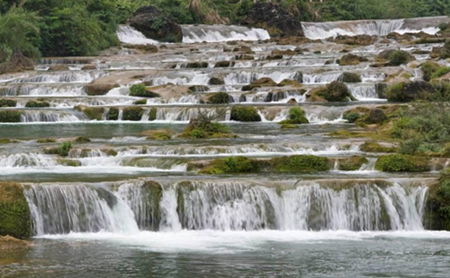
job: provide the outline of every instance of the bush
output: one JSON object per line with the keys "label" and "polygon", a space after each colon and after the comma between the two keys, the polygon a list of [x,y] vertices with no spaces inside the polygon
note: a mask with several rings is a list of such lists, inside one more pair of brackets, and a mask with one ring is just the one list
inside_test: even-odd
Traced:
{"label": "bush", "polygon": [[352,156],[352,157],[344,159],[340,161],[339,162],[339,170],[344,171],[356,171],[360,169],[361,169],[362,165],[367,164],[368,162],[367,158],[358,156]]}
{"label": "bush", "polygon": [[386,92],[386,96],[389,101],[403,101],[407,100],[404,97],[403,90],[405,83],[402,82],[389,86]]}
{"label": "bush", "polygon": [[217,174],[238,173],[253,173],[259,171],[259,164],[258,162],[245,157],[227,157],[229,158],[215,160],[208,165],[199,172],[202,174]]}
{"label": "bush", "polygon": [[423,78],[425,81],[429,81],[431,80],[434,73],[438,71],[441,67],[440,65],[435,62],[429,61],[428,61],[424,63],[420,67],[423,73]]}
{"label": "bush", "polygon": [[50,154],[57,155],[64,157],[68,156],[69,153],[72,147],[72,146],[71,142],[62,142],[58,147],[54,148],[45,149],[44,151],[46,154]]}
{"label": "bush", "polygon": [[344,72],[339,78],[340,83],[341,82],[348,83],[357,83],[361,82],[361,77],[357,74],[348,72]]}
{"label": "bush", "polygon": [[431,79],[439,78],[440,77],[450,72],[450,67],[443,67],[439,69],[434,73],[432,74]]}
{"label": "bush", "polygon": [[139,97],[144,97],[153,98],[160,97],[160,95],[151,91],[146,90],[146,86],[143,84],[135,84],[130,87],[130,96]]}
{"label": "bush", "polygon": [[109,109],[107,116],[107,120],[118,120],[119,114],[119,109],[115,107],[113,107]]}
{"label": "bush", "polygon": [[218,92],[220,93],[216,93],[210,97],[209,96],[208,103],[211,104],[228,104],[230,99],[230,97],[227,93],[223,92]]}
{"label": "bush", "polygon": [[39,108],[50,107],[50,103],[49,103],[45,101],[28,101],[25,106],[25,107],[30,108]]}
{"label": "bush", "polygon": [[394,51],[389,55],[389,64],[394,66],[398,66],[403,64],[407,64],[409,62],[410,56],[407,52],[398,50]]}
{"label": "bush", "polygon": [[285,124],[305,124],[309,123],[309,120],[305,117],[305,113],[301,108],[295,107],[297,108],[291,108],[289,111],[288,115],[288,119],[286,120],[281,121],[280,124],[284,125]]}
{"label": "bush", "polygon": [[217,122],[213,122],[213,118],[209,116],[203,111],[199,110],[198,113],[197,118],[192,120],[180,136],[180,137],[185,138],[194,138],[198,139],[205,138],[216,138],[231,137],[235,137],[230,132],[229,128],[225,125]]}
{"label": "bush", "polygon": [[17,103],[16,101],[7,99],[0,99],[0,107],[16,107]]}
{"label": "bush", "polygon": [[343,117],[346,120],[350,123],[355,123],[360,117],[361,119],[361,115],[359,113],[352,111],[348,112],[350,113],[345,113]]}
{"label": "bush", "polygon": [[4,111],[0,111],[0,122],[7,123],[14,123],[21,122],[21,117],[22,113],[18,111],[11,110],[8,110]]}
{"label": "bush", "polygon": [[104,108],[102,107],[86,107],[85,109],[84,107],[83,113],[91,120],[102,120],[102,117],[104,112]]}
{"label": "bush", "polygon": [[323,157],[319,157],[311,155],[300,155],[298,156],[293,156],[287,157],[275,158],[271,160],[271,164],[277,172],[313,172],[326,171],[330,169],[329,162],[327,158]]}
{"label": "bush", "polygon": [[144,111],[141,107],[128,107],[123,110],[123,120],[126,121],[140,121],[142,118]]}
{"label": "bush", "polygon": [[231,115],[230,119],[235,121],[248,122],[257,122],[261,121],[261,117],[255,107],[238,107],[234,106],[231,111]]}
{"label": "bush", "polygon": [[7,182],[2,182],[0,185],[0,236],[4,236],[8,235],[22,239],[31,237],[32,234],[31,221],[30,217],[31,213],[23,192],[23,186],[19,184]]}
{"label": "bush", "polygon": [[391,155],[387,155],[379,157],[375,165],[375,169],[385,172],[421,172],[430,171],[429,160],[423,157],[416,157],[407,155],[397,154],[393,154]]}

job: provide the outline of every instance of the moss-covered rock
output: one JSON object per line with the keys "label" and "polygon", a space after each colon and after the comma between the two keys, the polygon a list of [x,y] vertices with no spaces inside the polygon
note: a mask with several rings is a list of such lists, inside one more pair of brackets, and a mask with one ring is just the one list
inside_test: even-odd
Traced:
{"label": "moss-covered rock", "polygon": [[232,67],[235,65],[235,62],[231,61],[220,61],[216,63],[214,67],[217,68]]}
{"label": "moss-covered rock", "polygon": [[277,86],[282,87],[288,86],[289,87],[302,87],[302,84],[298,81],[289,79],[285,79],[283,80],[279,83],[278,84]]}
{"label": "moss-covered rock", "polygon": [[277,83],[270,78],[266,77],[264,77],[254,81],[250,84],[242,87],[242,91],[249,91],[255,88],[266,87],[272,87],[277,86]]}
{"label": "moss-covered rock", "polygon": [[88,138],[86,137],[78,137],[76,138],[75,138],[74,142],[77,143],[87,143],[92,141]]}
{"label": "moss-covered rock", "polygon": [[305,113],[301,108],[297,107],[293,108],[290,108],[289,112],[288,113],[288,117],[287,119],[280,122],[280,124],[305,124],[309,123],[309,120],[306,118]]}
{"label": "moss-covered rock", "polygon": [[139,99],[141,100],[134,101],[133,104],[136,105],[145,105],[147,104],[147,100],[145,99]]}
{"label": "moss-covered rock", "polygon": [[361,78],[359,74],[349,72],[345,72],[337,79],[341,82],[348,83],[359,83],[361,82]]}
{"label": "moss-covered rock", "polygon": [[380,143],[372,142],[366,142],[360,146],[360,150],[363,152],[374,153],[394,153],[398,150],[397,149],[396,147],[389,146],[385,146],[378,144]]}
{"label": "moss-covered rock", "polygon": [[54,143],[56,142],[56,139],[52,138],[40,138],[42,139],[38,139],[37,142],[37,143],[41,144]]}
{"label": "moss-covered rock", "polygon": [[426,81],[430,81],[433,74],[438,71],[441,67],[438,63],[431,61],[427,61],[421,65],[420,68],[422,70],[423,74],[423,79]]}
{"label": "moss-covered rock", "polygon": [[170,140],[173,136],[174,135],[172,131],[169,129],[160,129],[156,130],[150,130],[142,132],[142,134],[147,136],[147,139],[152,140]]}
{"label": "moss-covered rock", "polygon": [[215,77],[211,77],[209,81],[208,80],[208,85],[224,85],[225,83],[223,79],[221,78]]}
{"label": "moss-covered rock", "polygon": [[423,172],[430,171],[430,166],[429,159],[425,157],[421,157],[413,156],[398,154],[393,154],[391,155],[387,155],[379,157],[375,165],[375,169],[380,171],[387,172]]}
{"label": "moss-covered rock", "polygon": [[430,185],[429,190],[427,196],[426,206],[424,210],[424,215],[423,219],[424,227],[431,230],[450,230],[450,179],[447,172],[441,176],[439,181]]}
{"label": "moss-covered rock", "polygon": [[67,167],[80,167],[82,165],[80,161],[71,159],[58,159],[57,162],[60,165]]}
{"label": "moss-covered rock", "polygon": [[0,111],[0,122],[7,123],[14,123],[21,122],[21,118],[22,112],[13,110],[6,110],[4,111]]}
{"label": "moss-covered rock", "polygon": [[17,103],[16,101],[8,99],[0,99],[0,107],[16,107]]}
{"label": "moss-covered rock", "polygon": [[126,121],[140,121],[142,117],[144,112],[143,108],[139,107],[128,107],[123,110],[123,120]]}
{"label": "moss-covered rock", "polygon": [[370,109],[370,110],[366,118],[365,117],[365,122],[369,124],[380,124],[384,122],[387,118],[383,110],[379,108],[372,108],[374,109]]}
{"label": "moss-covered rock", "polygon": [[96,96],[105,95],[111,90],[120,86],[117,84],[99,84],[93,83],[95,84],[88,84],[85,86],[85,90],[88,95],[91,96]]}
{"label": "moss-covered rock", "polygon": [[341,57],[341,58],[339,61],[339,65],[343,66],[350,65],[357,65],[361,62],[367,61],[367,59],[363,57],[362,57],[352,54],[349,53]]}
{"label": "moss-covered rock", "polygon": [[411,55],[407,52],[400,50],[391,49],[389,50],[385,50],[380,53],[377,57],[377,61],[385,62],[387,61],[389,65],[394,66],[398,66],[402,64],[406,64],[411,61],[415,60],[414,56]]}
{"label": "moss-covered rock", "polygon": [[289,172],[293,173],[310,172],[317,172],[326,171],[330,169],[330,164],[328,158],[315,156],[311,155],[300,155],[296,156],[275,158],[270,161],[270,164],[273,169],[278,172]]}
{"label": "moss-covered rock", "polygon": [[208,67],[208,63],[206,62],[191,62],[186,65],[186,68],[206,68]]}
{"label": "moss-covered rock", "polygon": [[219,159],[212,161],[209,165],[199,171],[202,174],[208,174],[212,175],[217,174],[240,173],[254,173],[259,171],[259,164],[257,161],[244,157],[230,157],[223,159]]}
{"label": "moss-covered rock", "polygon": [[344,102],[354,100],[356,100],[352,95],[350,91],[346,85],[337,81],[335,81],[324,87],[319,87],[312,90],[308,93],[307,97],[308,101],[317,102],[323,101],[336,102]]}
{"label": "moss-covered rock", "polygon": [[338,169],[342,171],[355,171],[361,169],[361,168],[363,165],[368,163],[368,162],[367,158],[359,156],[353,156],[351,157],[339,160]]}
{"label": "moss-covered rock", "polygon": [[118,120],[119,114],[119,109],[115,107],[111,107],[113,108],[110,108],[107,114],[107,120]]}
{"label": "moss-covered rock", "polygon": [[26,103],[25,107],[30,108],[41,108],[50,107],[50,103],[49,103],[45,101],[35,101],[31,100]]}
{"label": "moss-covered rock", "polygon": [[52,148],[48,148],[44,149],[44,153],[47,154],[58,155],[64,157],[68,156],[69,153],[72,147],[72,146],[71,142],[63,142],[57,147]]}
{"label": "moss-covered rock", "polygon": [[20,184],[7,182],[0,182],[0,235],[4,236],[9,235],[18,238],[29,238],[32,234],[30,211],[26,200],[23,193],[23,188]]}
{"label": "moss-covered rock", "polygon": [[255,107],[238,107],[234,106],[231,111],[231,115],[230,119],[234,121],[249,122],[257,122],[261,121],[261,117]]}
{"label": "moss-covered rock", "polygon": [[218,92],[220,93],[215,93],[207,97],[207,102],[210,104],[227,104],[233,102],[233,98],[227,93],[223,92]]}
{"label": "moss-covered rock", "polygon": [[426,100],[429,96],[435,92],[433,86],[427,82],[420,81],[405,83],[402,82],[389,86],[386,92],[386,96],[389,101],[400,102],[405,102],[417,100]]}
{"label": "moss-covered rock", "polygon": [[161,96],[159,94],[152,91],[151,88],[147,88],[144,84],[135,84],[130,87],[130,96],[138,97],[157,98]]}
{"label": "moss-covered rock", "polygon": [[101,107],[85,107],[83,108],[82,109],[83,113],[91,120],[102,120],[102,117],[105,110],[105,108]]}

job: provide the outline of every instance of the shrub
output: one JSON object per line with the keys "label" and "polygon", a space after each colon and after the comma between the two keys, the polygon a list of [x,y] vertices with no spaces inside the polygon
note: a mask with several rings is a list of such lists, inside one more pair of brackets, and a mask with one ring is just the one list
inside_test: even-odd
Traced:
{"label": "shrub", "polygon": [[386,96],[389,101],[405,101],[403,90],[405,83],[402,82],[389,86],[386,92]]}
{"label": "shrub", "polygon": [[344,159],[340,161],[339,162],[339,170],[344,171],[355,171],[361,169],[362,165],[367,164],[368,162],[367,158],[358,156],[352,156],[352,157]]}
{"label": "shrub", "polygon": [[340,83],[341,82],[348,83],[357,83],[361,82],[361,77],[357,74],[348,72],[344,72],[339,78]]}
{"label": "shrub", "polygon": [[291,108],[289,111],[288,115],[288,119],[280,122],[280,124],[305,124],[309,123],[308,119],[305,117],[305,113],[301,108],[295,107],[297,108]]}
{"label": "shrub", "polygon": [[360,117],[361,119],[361,115],[359,113],[352,111],[348,112],[350,113],[345,113],[343,117],[346,120],[350,123],[355,123]]}
{"label": "shrub", "polygon": [[155,98],[160,97],[160,95],[154,92],[147,90],[145,85],[143,84],[135,84],[130,87],[130,96],[138,97],[142,97]]}
{"label": "shrub", "polygon": [[91,120],[101,120],[104,112],[104,108],[102,107],[86,107],[85,109],[84,107],[83,113]]}
{"label": "shrub", "polygon": [[313,172],[326,171],[330,169],[329,162],[328,158],[309,155],[298,155],[300,156],[295,156],[276,158],[272,159],[271,163],[276,171],[281,172]]}
{"label": "shrub", "polygon": [[0,111],[0,122],[9,123],[14,123],[21,122],[21,117],[22,113],[18,111],[11,110],[8,110],[4,111]]}
{"label": "shrub", "polygon": [[429,61],[428,61],[424,63],[420,67],[423,73],[423,78],[425,81],[429,81],[432,79],[432,75],[441,68],[441,66],[435,62]]}
{"label": "shrub", "polygon": [[261,121],[261,117],[255,107],[238,107],[234,106],[231,111],[231,115],[230,119],[235,121],[248,122],[256,122]]}
{"label": "shrub", "polygon": [[217,174],[238,173],[253,173],[259,171],[259,164],[257,161],[244,157],[227,157],[229,158],[215,160],[208,165],[199,172],[202,174]]}
{"label": "shrub", "polygon": [[42,101],[28,101],[25,106],[25,107],[30,108],[39,108],[50,107],[50,104],[48,102]]}
{"label": "shrub", "polygon": [[141,107],[128,107],[123,110],[123,120],[126,121],[140,121],[142,118],[144,111]]}
{"label": "shrub", "polygon": [[118,120],[119,114],[119,109],[115,107],[113,107],[109,109],[107,116],[107,120]]}
{"label": "shrub", "polygon": [[71,142],[64,142],[59,145],[59,146],[54,148],[44,149],[44,151],[46,154],[50,154],[57,155],[64,157],[68,156],[69,153],[72,147],[72,146]]}
{"label": "shrub", "polygon": [[391,155],[387,155],[379,157],[375,165],[375,169],[385,172],[421,172],[430,171],[429,160],[423,157],[416,157],[407,155],[397,154],[393,154]]}
{"label": "shrub", "polygon": [[16,107],[17,103],[16,101],[7,99],[0,99],[0,107]]}
{"label": "shrub", "polygon": [[391,65],[398,66],[403,64],[407,64],[410,58],[410,56],[407,52],[398,50],[394,51],[389,55],[389,64]]}
{"label": "shrub", "polygon": [[213,104],[228,104],[230,99],[230,97],[227,93],[223,92],[218,92],[220,93],[216,93],[210,97],[209,96],[208,103]]}

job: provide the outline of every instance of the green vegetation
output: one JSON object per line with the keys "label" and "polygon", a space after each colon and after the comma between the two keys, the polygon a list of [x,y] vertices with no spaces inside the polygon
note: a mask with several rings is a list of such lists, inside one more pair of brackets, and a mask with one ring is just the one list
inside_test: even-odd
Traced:
{"label": "green vegetation", "polygon": [[424,219],[424,224],[427,229],[438,230],[450,230],[450,180],[448,171],[441,174],[439,182],[429,187],[428,198],[426,205]]}
{"label": "green vegetation", "polygon": [[50,107],[50,103],[49,103],[45,101],[28,101],[25,106],[25,107],[30,108],[39,108]]}
{"label": "green vegetation", "polygon": [[387,155],[379,157],[375,165],[375,169],[380,171],[387,172],[421,172],[430,171],[430,167],[428,158],[422,157],[418,157],[406,155],[398,154],[390,154],[392,155]]}
{"label": "green vegetation", "polygon": [[441,67],[443,68],[439,68],[437,71],[432,74],[431,79],[439,78],[440,77],[450,72],[450,67]]}
{"label": "green vegetation", "polygon": [[341,82],[348,83],[357,83],[361,82],[361,78],[359,74],[349,72],[345,72],[339,77],[339,81]]}
{"label": "green vegetation", "polygon": [[292,173],[307,172],[315,172],[326,171],[330,169],[330,164],[328,158],[323,157],[319,157],[311,155],[299,155],[297,156],[284,157],[276,158],[272,159],[270,163],[277,172],[288,172]]}
{"label": "green vegetation", "polygon": [[0,185],[0,236],[9,235],[18,238],[27,238],[31,237],[31,219],[29,207],[23,193],[23,187],[19,184],[6,182],[2,182]]}
{"label": "green vegetation", "polygon": [[8,110],[4,111],[0,111],[0,122],[9,123],[16,123],[21,121],[21,117],[22,113],[18,111],[11,110]]}
{"label": "green vegetation", "polygon": [[141,107],[128,107],[123,110],[123,120],[126,121],[140,121],[143,115],[144,111]]}
{"label": "green vegetation", "polygon": [[394,66],[398,66],[403,64],[407,64],[409,61],[410,57],[409,53],[405,52],[406,51],[394,50],[389,56],[388,61],[389,59],[389,64]]}
{"label": "green vegetation", "polygon": [[59,145],[59,146],[54,148],[50,148],[44,149],[44,153],[49,154],[58,155],[64,157],[68,156],[69,153],[72,147],[72,146],[71,142],[64,142]]}
{"label": "green vegetation", "polygon": [[55,143],[56,141],[56,139],[52,138],[46,138],[42,139],[39,139],[38,138],[37,143],[42,144],[51,143]]}
{"label": "green vegetation", "polygon": [[16,107],[17,103],[16,101],[7,99],[0,99],[0,107]]}
{"label": "green vegetation", "polygon": [[389,147],[380,145],[379,143],[373,142],[366,142],[360,146],[360,150],[363,152],[376,153],[392,153],[397,151],[397,148],[393,147]]}
{"label": "green vegetation", "polygon": [[433,75],[441,68],[441,66],[435,62],[431,61],[428,61],[424,63],[420,67],[423,73],[423,78],[425,81],[429,81],[431,80]]}
{"label": "green vegetation", "polygon": [[230,119],[235,121],[248,122],[257,122],[261,121],[261,117],[258,113],[257,109],[253,107],[240,107],[234,106],[231,111],[231,115]]}
{"label": "green vegetation", "polygon": [[450,142],[450,108],[445,104],[416,104],[413,109],[404,109],[401,113],[401,117],[394,125],[392,136],[401,140],[400,147],[400,153],[407,154],[427,154],[440,153],[447,156],[447,143]]}
{"label": "green vegetation", "polygon": [[229,158],[213,160],[208,166],[204,168],[199,172],[202,174],[217,174],[240,173],[253,173],[259,171],[259,164],[257,161],[244,157],[227,157]]}
{"label": "green vegetation", "polygon": [[147,90],[146,91],[146,86],[143,84],[135,84],[130,87],[130,96],[141,97],[147,97],[151,98],[160,97],[160,95],[151,91]]}
{"label": "green vegetation", "polygon": [[91,120],[101,120],[104,112],[105,111],[103,107],[86,107],[85,109],[84,107],[83,113]]}
{"label": "green vegetation", "polygon": [[118,120],[119,114],[119,109],[115,107],[113,107],[109,109],[107,116],[107,120]]}
{"label": "green vegetation", "polygon": [[367,158],[358,156],[352,156],[352,157],[344,159],[339,161],[339,164],[338,169],[344,171],[354,171],[359,170],[362,166],[363,165],[368,163],[368,162]]}
{"label": "green vegetation", "polygon": [[147,139],[152,140],[168,140],[172,139],[173,135],[174,135],[171,129],[160,129],[158,130],[151,130],[143,132],[142,134],[147,136]]}
{"label": "green vegetation", "polygon": [[286,120],[281,121],[280,124],[285,125],[301,124],[305,124],[309,123],[309,120],[305,117],[305,113],[301,108],[295,107],[297,108],[291,108],[288,113],[288,119]]}
{"label": "green vegetation", "polygon": [[237,137],[231,133],[229,128],[225,125],[217,122],[214,122],[212,117],[208,116],[206,112],[199,110],[197,117],[194,121],[193,119],[179,137],[184,138],[200,139],[217,138],[222,138]]}
{"label": "green vegetation", "polygon": [[229,102],[230,97],[227,93],[223,92],[213,94],[211,97],[208,98],[208,103],[211,104],[228,104]]}

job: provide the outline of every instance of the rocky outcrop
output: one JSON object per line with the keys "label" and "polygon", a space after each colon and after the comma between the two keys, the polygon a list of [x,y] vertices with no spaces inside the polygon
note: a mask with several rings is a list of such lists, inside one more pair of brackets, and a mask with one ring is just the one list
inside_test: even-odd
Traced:
{"label": "rocky outcrop", "polygon": [[32,60],[24,56],[20,50],[16,49],[12,55],[9,61],[0,64],[0,74],[9,73],[19,72],[25,70],[33,70],[34,68],[34,64]]}
{"label": "rocky outcrop", "polygon": [[335,81],[325,86],[316,88],[310,91],[306,97],[308,102],[344,102],[352,100],[356,100],[351,94],[348,88],[345,84]]}
{"label": "rocky outcrop", "polygon": [[404,83],[400,83],[392,85],[389,87],[386,93],[387,99],[390,101],[405,102],[417,100],[426,100],[430,94],[434,94],[434,88],[430,83],[422,81],[415,81],[417,82]]}
{"label": "rocky outcrop", "polygon": [[296,14],[279,5],[271,3],[258,2],[252,6],[248,12],[246,17],[240,22],[244,25],[267,29],[272,36],[279,36],[283,37],[294,36],[298,36],[302,37],[304,36],[301,24]]}
{"label": "rocky outcrop", "polygon": [[343,56],[342,57],[339,61],[339,65],[343,66],[348,65],[357,65],[361,63],[359,62],[363,62],[368,61],[368,59],[364,57],[362,57],[352,54],[347,54]]}
{"label": "rocky outcrop", "polygon": [[31,226],[30,211],[27,202],[23,193],[23,188],[20,184],[9,182],[0,183],[0,236],[4,236],[9,235],[18,238],[29,238],[31,235]]}
{"label": "rocky outcrop", "polygon": [[180,26],[169,16],[160,11],[156,8],[152,6],[145,6],[138,9],[128,20],[128,24],[144,34],[147,37],[156,40],[164,42],[181,42],[183,37],[182,30]]}

